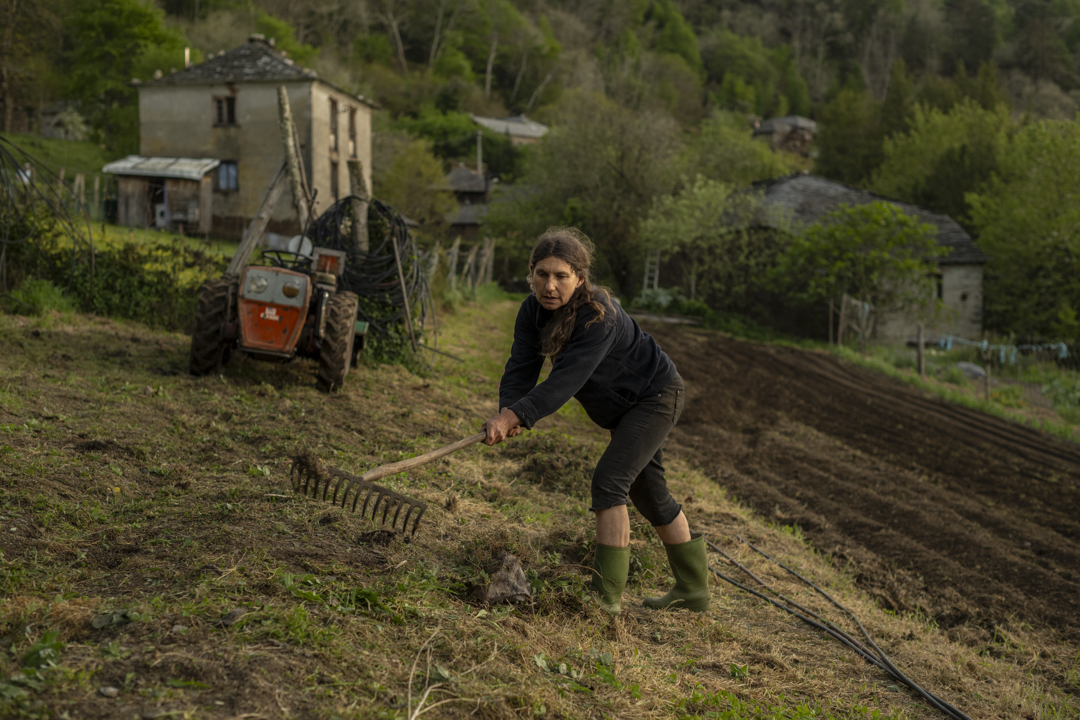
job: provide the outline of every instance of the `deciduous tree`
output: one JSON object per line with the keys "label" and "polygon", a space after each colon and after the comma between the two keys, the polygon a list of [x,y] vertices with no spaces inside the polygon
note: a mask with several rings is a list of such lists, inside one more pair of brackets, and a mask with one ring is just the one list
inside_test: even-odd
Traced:
{"label": "deciduous tree", "polygon": [[658,197],[639,229],[642,245],[648,250],[659,250],[663,256],[682,266],[685,292],[691,300],[705,300],[711,307],[724,310],[746,310],[749,299],[766,276],[774,259],[768,246],[759,242],[749,231],[756,208],[756,195],[737,191],[734,186],[699,175],[677,194]]}
{"label": "deciduous tree", "polygon": [[681,172],[676,161],[681,148],[678,125],[670,117],[654,112],[634,112],[596,94],[573,92],[563,96],[553,126],[536,151],[511,200],[493,205],[492,211],[495,230],[534,237],[550,225],[573,224],[585,231],[597,245],[600,274],[604,281],[616,284],[621,292],[630,297],[639,288],[641,255],[636,229],[655,197],[671,193]]}
{"label": "deciduous tree", "polygon": [[1080,129],[1075,122],[1042,121],[1024,126],[1008,142],[999,156],[997,172],[982,190],[967,195],[979,246],[989,254],[984,286],[986,327],[997,332],[1041,338],[1072,339],[1080,335],[1080,182],[1075,168],[1080,167]]}
{"label": "deciduous tree", "polygon": [[[781,258],[774,275],[778,285],[796,297],[813,304],[839,299],[845,294],[868,305],[878,314],[932,306],[934,302],[930,280],[938,259],[948,251],[937,243],[935,229],[902,212],[896,205],[883,201],[852,207],[844,206],[792,237],[790,246]],[[872,325],[865,323],[860,325],[860,344],[863,350]]]}

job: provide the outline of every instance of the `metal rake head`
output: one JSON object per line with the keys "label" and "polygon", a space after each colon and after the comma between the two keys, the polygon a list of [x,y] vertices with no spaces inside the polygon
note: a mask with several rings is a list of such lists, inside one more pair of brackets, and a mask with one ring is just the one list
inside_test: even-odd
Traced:
{"label": "metal rake head", "polygon": [[[290,471],[290,478],[294,492],[318,499],[328,500],[332,503],[357,513],[358,506],[361,515],[381,524],[389,524],[392,529],[397,529],[400,519],[400,532],[415,537],[422,517],[427,508],[427,504],[413,499],[349,473],[335,469],[322,473],[315,459],[306,454],[294,458]],[[410,533],[409,528],[410,520],[413,525]]]}

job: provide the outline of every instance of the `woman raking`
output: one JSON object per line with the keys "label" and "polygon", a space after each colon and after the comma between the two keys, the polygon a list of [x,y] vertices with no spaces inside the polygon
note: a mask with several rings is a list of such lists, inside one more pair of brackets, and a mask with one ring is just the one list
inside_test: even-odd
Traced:
{"label": "woman raking", "polygon": [[[594,470],[591,486],[591,506],[596,522],[596,546],[592,584],[605,611],[618,615],[628,574],[630,527],[626,504],[629,499],[654,528],[663,543],[676,585],[662,597],[644,599],[647,608],[683,608],[703,613],[709,606],[706,548],[701,534],[691,534],[685,515],[667,488],[660,446],[679,419],[684,403],[684,385],[672,361],[603,288],[590,283],[592,243],[576,228],[555,227],[540,236],[533,247],[529,268],[533,294],[523,302],[516,320],[512,350],[500,383],[500,413],[484,423],[485,443],[491,446],[521,433],[575,396],[593,421],[610,432],[611,441]],[[553,363],[545,382],[537,382],[546,357]]]}

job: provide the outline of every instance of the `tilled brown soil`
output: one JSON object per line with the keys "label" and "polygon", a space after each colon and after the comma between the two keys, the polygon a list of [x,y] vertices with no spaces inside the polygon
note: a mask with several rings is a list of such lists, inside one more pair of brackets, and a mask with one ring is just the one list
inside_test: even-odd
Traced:
{"label": "tilled brown soil", "polygon": [[1014,621],[1049,630],[1065,643],[1080,639],[1080,446],[931,396],[914,387],[818,352],[756,344],[654,323],[646,326],[676,363],[688,386],[688,404],[671,440],[671,450],[691,458],[739,499],[783,525],[797,525],[815,546],[855,572],[856,581],[891,609],[924,612],[945,627],[988,630]]}

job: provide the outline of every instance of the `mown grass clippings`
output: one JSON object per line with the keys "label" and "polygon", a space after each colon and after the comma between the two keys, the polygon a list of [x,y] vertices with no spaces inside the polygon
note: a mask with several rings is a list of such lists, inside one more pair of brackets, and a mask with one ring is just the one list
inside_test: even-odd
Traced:
{"label": "mown grass clippings", "polygon": [[[706,615],[646,612],[639,598],[663,592],[670,579],[662,548],[639,514],[632,512],[634,571],[623,616],[607,619],[586,590],[593,543],[587,496],[588,471],[605,438],[573,413],[560,414],[500,449],[475,446],[383,483],[430,505],[419,533],[411,539],[314,499],[293,495],[287,474],[294,455],[306,451],[321,464],[355,472],[436,448],[475,431],[496,405],[492,378],[468,366],[421,379],[399,367],[362,368],[332,397],[314,391],[312,363],[230,365],[220,377],[193,379],[184,372],[188,338],[94,317],[40,331],[26,318],[0,318],[0,342],[13,349],[0,358],[0,480],[0,637],[0,680],[27,692],[17,701],[0,692],[0,716],[189,714],[197,717],[282,716],[404,718],[418,709],[430,709],[423,717],[704,717],[928,718],[937,716],[908,692],[888,689],[889,680],[826,638],[748,596],[714,583],[714,610]],[[951,638],[922,618],[886,613],[858,591],[851,577],[808,548],[795,528],[769,527],[727,498],[721,489],[674,453],[669,458],[670,485],[698,528],[777,589],[827,615],[814,596],[731,538],[746,536],[823,585],[855,611],[903,669],[975,717],[1065,717],[1077,708],[1061,683],[1075,654],[1046,646],[1037,630],[1005,626],[994,635]],[[510,340],[501,334],[516,307],[506,300],[479,311],[464,305],[446,324],[445,337],[489,338],[472,348],[446,344],[449,351],[497,370]],[[504,550],[518,556],[537,599],[532,604],[487,606],[478,599]],[[64,648],[38,688],[18,684],[22,658],[51,631]]]}

